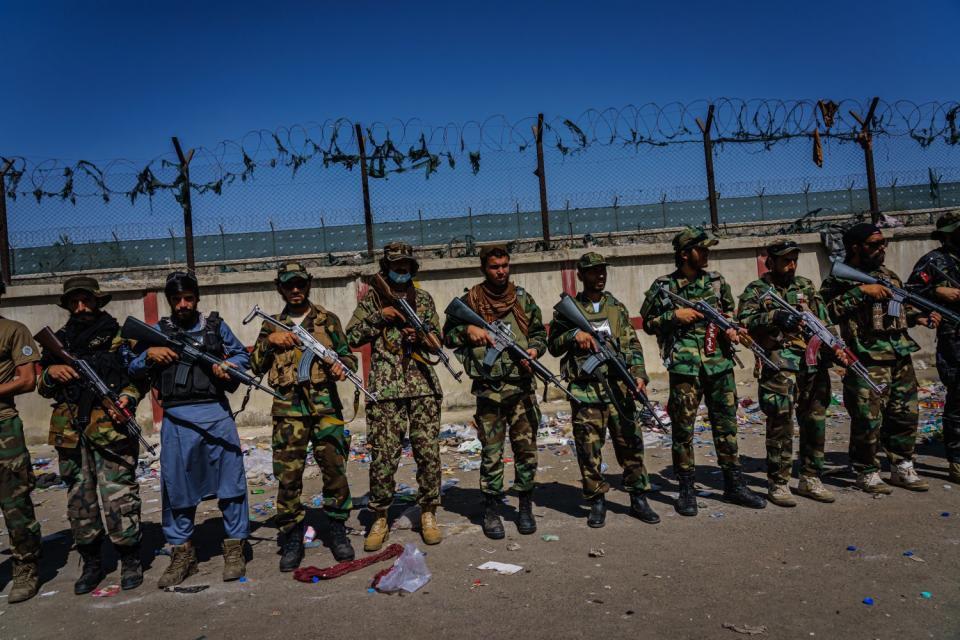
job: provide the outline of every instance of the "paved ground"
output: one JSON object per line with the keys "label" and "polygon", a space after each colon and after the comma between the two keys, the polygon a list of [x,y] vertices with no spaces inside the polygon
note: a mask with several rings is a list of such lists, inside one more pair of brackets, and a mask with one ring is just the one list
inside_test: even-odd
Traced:
{"label": "paved ground", "polygon": [[[206,521],[198,530],[202,572],[184,586],[210,585],[198,594],[164,593],[154,586],[168,559],[152,553],[163,545],[159,525],[159,494],[155,480],[144,481],[145,554],[150,556],[145,583],[140,589],[101,599],[71,594],[79,569],[64,513],[64,490],[55,488],[35,494],[46,537],[42,596],[20,605],[6,606],[10,568],[5,531],[0,543],[0,638],[217,638],[438,637],[547,637],[630,636],[648,638],[772,638],[960,638],[960,486],[946,485],[946,467],[939,444],[922,445],[918,468],[933,484],[928,494],[901,491],[877,500],[851,489],[852,477],[837,473],[826,480],[838,493],[838,503],[824,506],[803,500],[797,508],[748,511],[720,501],[720,479],[707,430],[697,449],[702,510],[698,518],[676,517],[670,504],[676,490],[667,446],[648,449],[648,466],[659,491],[652,496],[663,523],[652,527],[628,517],[626,494],[615,489],[606,528],[591,531],[585,525],[576,460],[569,446],[551,445],[541,450],[536,535],[520,537],[512,524],[517,497],[509,496],[507,539],[493,543],[482,536],[476,523],[479,511],[478,472],[459,469],[464,456],[448,450],[444,480],[459,479],[446,493],[440,518],[447,538],[440,546],[425,548],[414,531],[394,531],[390,541],[417,543],[425,551],[433,579],[415,594],[389,595],[367,592],[372,575],[387,563],[319,584],[302,584],[277,571],[273,529],[264,502],[273,497],[273,488],[251,485],[251,503],[258,505],[247,583],[221,583],[219,541],[222,530],[214,502],[200,506]],[[740,446],[751,485],[765,489],[761,414],[745,413]],[[828,458],[838,472],[846,462],[847,425],[843,408],[837,407],[828,430]],[[354,460],[349,466],[351,485],[356,496],[366,493],[366,466]],[[523,565],[522,573],[506,576],[475,568],[489,560]],[[320,547],[308,550],[305,565],[328,566],[334,563],[328,549]],[[406,457],[397,482],[414,485],[412,460]],[[308,520],[322,532],[326,523],[320,510],[310,508]],[[356,510],[349,523],[359,530],[369,521],[367,512]],[[315,476],[306,481],[305,500],[322,491]],[[609,445],[605,453],[615,487],[618,470]],[[247,444],[263,441],[263,432],[244,432]],[[449,414],[443,421],[465,420],[465,414]],[[103,585],[120,581],[115,568]],[[756,397],[752,388],[742,387],[741,397]],[[398,503],[392,515],[398,516],[410,505]],[[34,457],[51,457],[47,449],[35,449]],[[353,538],[360,557],[362,538]],[[557,402],[547,412],[566,409]]]}

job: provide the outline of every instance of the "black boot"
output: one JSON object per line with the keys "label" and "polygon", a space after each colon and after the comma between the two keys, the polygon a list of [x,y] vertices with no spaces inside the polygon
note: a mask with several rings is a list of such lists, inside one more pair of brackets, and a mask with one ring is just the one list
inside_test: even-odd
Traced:
{"label": "black boot", "polygon": [[141,585],[143,581],[143,574],[140,556],[140,544],[137,543],[132,545],[115,547],[121,559],[121,588],[124,590],[131,590]]}
{"label": "black boot", "polygon": [[537,528],[535,520],[532,511],[532,492],[528,492],[519,495],[519,511],[516,523],[518,532],[523,535],[529,535],[535,533]]}
{"label": "black boot", "polygon": [[489,495],[485,495],[484,500],[485,508],[482,526],[483,532],[488,538],[497,540],[505,538],[505,532],[502,521],[498,513],[498,508],[501,502],[499,496]]}
{"label": "black boot", "polygon": [[81,575],[74,585],[74,593],[77,595],[82,595],[93,591],[105,577],[102,565],[102,541],[98,538],[95,542],[83,545],[77,545],[77,549],[81,556],[83,564]]}
{"label": "black boot", "polygon": [[766,505],[766,499],[750,490],[745,484],[740,469],[723,469],[724,486],[723,497],[727,502],[754,509],[763,509]]}
{"label": "black boot", "polygon": [[344,522],[339,520],[331,520],[329,529],[330,533],[330,548],[335,559],[339,562],[353,560],[355,556],[354,550],[350,541],[348,538]]}
{"label": "black boot", "polygon": [[298,568],[304,556],[304,547],[303,542],[304,528],[302,523],[294,526],[289,532],[279,534],[278,540],[281,551],[281,558],[279,564],[279,570],[282,572],[290,572]]}
{"label": "black boot", "polygon": [[675,509],[680,515],[687,516],[696,516],[698,512],[694,482],[695,474],[692,470],[684,472],[678,472],[677,477],[679,484],[679,494],[675,505]]}
{"label": "black boot", "polygon": [[592,528],[601,528],[604,526],[606,513],[605,496],[601,493],[600,495],[592,499],[590,503],[590,512],[587,521],[588,526]]}
{"label": "black boot", "polygon": [[648,524],[656,524],[660,522],[660,518],[650,506],[644,494],[636,493],[632,493],[630,496],[631,505],[630,510],[631,515]]}

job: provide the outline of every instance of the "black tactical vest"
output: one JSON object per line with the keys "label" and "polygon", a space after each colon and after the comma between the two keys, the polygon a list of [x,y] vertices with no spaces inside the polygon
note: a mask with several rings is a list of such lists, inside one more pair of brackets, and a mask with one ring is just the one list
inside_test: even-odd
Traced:
{"label": "black tactical vest", "polygon": [[[200,362],[190,363],[179,361],[164,368],[159,374],[158,385],[159,398],[164,407],[211,402],[218,402],[225,397],[225,392],[234,391],[239,384],[233,381],[226,382],[215,377],[210,370],[210,365]],[[201,332],[190,332],[181,330],[168,316],[160,320],[159,327],[165,334],[178,340],[186,338],[193,341],[194,346],[199,350],[219,358],[224,357],[224,348],[220,333],[220,327],[222,320],[216,311],[206,316]],[[176,385],[176,375],[180,367],[189,367],[184,385]]]}

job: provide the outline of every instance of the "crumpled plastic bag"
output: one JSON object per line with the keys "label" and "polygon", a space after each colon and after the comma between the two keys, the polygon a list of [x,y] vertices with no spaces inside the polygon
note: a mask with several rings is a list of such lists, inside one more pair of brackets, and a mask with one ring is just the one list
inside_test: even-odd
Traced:
{"label": "crumpled plastic bag", "polygon": [[392,568],[380,578],[375,587],[380,592],[390,593],[402,590],[411,593],[416,591],[425,585],[431,578],[431,574],[426,564],[424,555],[414,544],[405,544],[403,553],[396,559]]}

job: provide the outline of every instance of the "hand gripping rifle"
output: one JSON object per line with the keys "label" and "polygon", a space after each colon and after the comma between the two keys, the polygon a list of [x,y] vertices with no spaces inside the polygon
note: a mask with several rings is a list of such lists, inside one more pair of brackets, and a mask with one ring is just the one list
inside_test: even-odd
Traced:
{"label": "hand gripping rifle", "polygon": [[[733,330],[739,332],[740,326],[730,320],[703,300],[693,302],[674,293],[665,286],[660,284],[659,291],[667,296],[677,304],[693,309],[703,315],[707,321],[715,325],[722,331]],[[740,335],[740,343],[749,348],[763,365],[775,371],[780,371],[780,367],[771,360],[764,349],[753,341],[749,335]]]}
{"label": "hand gripping rifle", "polygon": [[233,379],[242,384],[255,387],[281,400],[285,398],[258,382],[255,378],[235,367],[224,364],[224,360],[202,351],[202,345],[184,332],[180,331],[176,336],[168,336],[160,330],[134,317],[127,317],[121,329],[122,337],[135,341],[139,344],[149,347],[166,347],[178,353],[179,358],[176,364],[175,385],[186,385],[190,367],[199,361],[209,366],[221,365],[223,370]]}
{"label": "hand gripping rifle", "polygon": [[[553,307],[555,311],[578,329],[590,335],[596,342],[599,349],[586,358],[581,368],[585,374],[592,376],[606,384],[607,379],[597,370],[602,364],[607,366],[606,376],[618,379],[625,384],[630,391],[643,405],[650,413],[662,429],[666,428],[657,415],[647,396],[639,390],[635,379],[630,372],[626,364],[612,344],[609,334],[602,334],[589,322],[575,302],[568,294],[563,293],[560,302]],[[608,388],[612,401],[613,397],[612,391]]]}
{"label": "hand gripping rifle", "polygon": [[881,276],[876,277],[863,272],[840,261],[835,261],[832,266],[831,275],[835,277],[868,284],[878,284],[890,290],[893,296],[888,303],[887,315],[892,317],[899,316],[902,303],[907,303],[926,312],[937,312],[946,322],[960,326],[960,315],[941,305],[893,284],[889,279]]}
{"label": "hand gripping rifle", "polygon": [[298,383],[309,382],[312,363],[317,358],[327,366],[339,364],[343,370],[348,380],[360,391],[364,393],[370,402],[377,402],[377,396],[366,390],[360,378],[344,363],[340,359],[336,351],[325,346],[300,325],[289,326],[262,312],[258,305],[254,305],[253,310],[242,320],[243,324],[247,324],[257,317],[261,317],[265,321],[285,331],[293,333],[300,342],[303,353],[299,364],[297,373]]}
{"label": "hand gripping rifle", "polygon": [[816,315],[809,311],[801,312],[776,293],[775,289],[771,287],[758,298],[760,302],[769,299],[784,310],[800,320],[799,328],[807,339],[807,347],[805,353],[805,362],[811,366],[817,363],[821,345],[825,345],[834,351],[839,350],[846,354],[851,363],[845,366],[861,378],[878,396],[886,390],[886,385],[878,385],[871,379],[867,370],[842,339],[833,334],[820,320]]}
{"label": "hand gripping rifle", "polygon": [[371,284],[384,300],[389,301],[389,306],[397,307],[406,320],[407,324],[415,330],[421,341],[428,348],[430,355],[434,355],[459,383],[464,373],[456,371],[452,366],[448,355],[443,351],[442,346],[435,336],[435,327],[424,321],[406,299],[407,297],[394,295],[380,274],[376,274],[371,280]]}
{"label": "hand gripping rifle", "polygon": [[108,386],[87,361],[75,357],[68,352],[52,330],[48,327],[44,327],[34,338],[44,349],[62,363],[71,367],[80,375],[83,384],[87,385],[94,393],[108,413],[112,412],[119,417],[118,422],[124,426],[131,437],[135,437],[152,456],[156,454],[155,448],[147,442],[133,412],[128,408],[119,404],[120,395]]}
{"label": "hand gripping rifle", "polygon": [[484,367],[488,372],[500,354],[506,351],[515,359],[528,362],[534,374],[546,384],[552,384],[561,390],[572,400],[576,401],[575,397],[563,386],[562,381],[542,364],[528,354],[522,347],[517,344],[511,331],[507,325],[500,320],[491,323],[487,322],[476,313],[459,298],[454,298],[444,311],[446,315],[460,321],[486,330],[494,340],[495,346],[488,347],[483,362]]}

